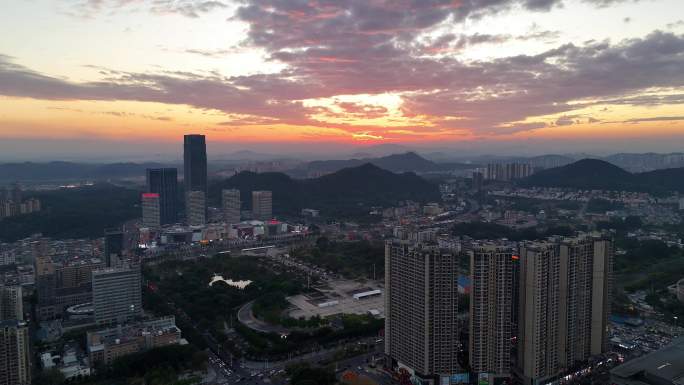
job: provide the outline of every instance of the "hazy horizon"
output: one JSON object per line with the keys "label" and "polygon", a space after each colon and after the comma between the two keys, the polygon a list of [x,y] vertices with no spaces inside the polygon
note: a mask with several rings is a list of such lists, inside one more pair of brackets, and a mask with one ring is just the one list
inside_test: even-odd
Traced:
{"label": "hazy horizon", "polygon": [[[432,145],[404,143],[394,144],[341,145],[337,143],[318,143],[313,147],[308,144],[291,144],[287,146],[277,143],[268,143],[234,144],[218,142],[212,142],[210,135],[207,139],[207,150],[211,161],[238,160],[240,153],[244,153],[256,159],[267,160],[280,157],[304,160],[326,160],[359,156],[375,157],[412,151],[426,155],[432,154],[451,159],[464,159],[482,157],[531,157],[543,155],[570,155],[585,154],[595,156],[606,156],[619,153],[656,153],[663,154],[684,152],[684,148],[676,141],[649,146],[648,142],[626,143],[622,146],[611,146],[610,144],[592,143],[580,144],[564,142],[542,143],[492,143],[488,142]],[[32,162],[66,161],[98,163],[117,162],[159,162],[163,163],[182,162],[182,138],[176,142],[145,143],[137,142],[108,142],[80,140],[67,141],[63,140],[6,140],[1,144],[0,161],[4,163],[34,161]]]}
{"label": "hazy horizon", "polygon": [[0,159],[13,160],[134,158],[151,160],[178,156],[183,133],[207,134],[210,154],[248,150],[271,153],[330,157],[362,151],[368,146],[390,143],[417,149],[438,149],[468,154],[534,155],[553,153],[675,152],[684,145],[684,25],[679,0],[543,0],[450,1],[440,0],[393,2],[352,0],[304,2],[300,1],[80,0],[15,1],[0,14],[0,22],[11,32],[0,35]]}

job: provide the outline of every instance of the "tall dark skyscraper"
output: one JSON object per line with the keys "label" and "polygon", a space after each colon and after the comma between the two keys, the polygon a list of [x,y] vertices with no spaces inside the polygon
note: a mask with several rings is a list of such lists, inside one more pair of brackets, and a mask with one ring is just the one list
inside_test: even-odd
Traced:
{"label": "tall dark skyscraper", "polygon": [[105,263],[108,268],[116,264],[123,254],[124,244],[124,232],[120,229],[106,229],[105,234],[104,251]]}
{"label": "tall dark skyscraper", "polygon": [[204,135],[185,135],[184,140],[184,185],[186,193],[190,191],[200,191],[207,192],[207,165],[206,144]]}
{"label": "tall dark skyscraper", "polygon": [[190,217],[189,212],[190,206],[188,197],[191,191],[200,191],[204,193],[205,199],[207,194],[207,165],[206,144],[204,135],[184,135],[184,181],[186,209],[186,217]]}
{"label": "tall dark skyscraper", "polygon": [[177,202],[178,198],[177,183],[177,168],[156,168],[154,169],[147,169],[146,175],[147,185],[147,192],[159,194],[160,222],[161,225],[176,223],[177,219],[178,206]]}

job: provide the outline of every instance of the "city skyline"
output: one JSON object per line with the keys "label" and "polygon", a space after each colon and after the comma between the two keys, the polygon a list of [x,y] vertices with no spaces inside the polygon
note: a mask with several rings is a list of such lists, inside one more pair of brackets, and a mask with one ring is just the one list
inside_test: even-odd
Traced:
{"label": "city skyline", "polygon": [[642,1],[529,1],[499,0],[480,5],[472,1],[439,1],[391,3],[354,1],[337,2],[123,1],[35,1],[14,3],[0,19],[14,33],[0,36],[0,149],[5,159],[96,159],[114,155],[152,159],[177,153],[177,138],[189,132],[206,135],[213,154],[244,149],[267,152],[324,154],[350,152],[385,143],[429,150],[456,150],[474,153],[536,154],[543,152],[672,152],[684,141],[684,118],[680,110],[684,87],[684,20],[675,12],[677,0]]}
{"label": "city skyline", "polygon": [[684,385],[684,91],[684,0],[6,0],[0,10],[0,210],[0,385],[133,384],[158,385]]}

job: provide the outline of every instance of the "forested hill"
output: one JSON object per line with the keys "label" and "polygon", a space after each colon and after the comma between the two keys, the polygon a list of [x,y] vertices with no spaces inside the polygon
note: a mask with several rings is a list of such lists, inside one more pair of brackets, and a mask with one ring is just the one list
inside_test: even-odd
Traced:
{"label": "forested hill", "polygon": [[684,168],[675,168],[658,170],[641,173],[630,173],[608,162],[596,159],[584,159],[565,166],[541,171],[521,181],[520,184],[524,186],[553,187],[584,189],[616,190],[659,193],[674,192],[684,192]]}
{"label": "forested hill", "polygon": [[243,203],[248,208],[251,204],[251,190],[269,190],[273,192],[273,202],[274,212],[293,214],[304,208],[318,208],[330,212],[340,212],[358,208],[366,208],[376,205],[386,206],[402,200],[411,200],[423,202],[440,201],[438,186],[425,180],[413,173],[396,174],[371,164],[365,164],[357,167],[348,168],[317,178],[301,180],[293,179],[283,173],[263,173],[243,172],[228,179],[213,184],[210,188],[210,199],[215,203],[220,202],[220,193],[222,189],[235,188],[240,190]]}

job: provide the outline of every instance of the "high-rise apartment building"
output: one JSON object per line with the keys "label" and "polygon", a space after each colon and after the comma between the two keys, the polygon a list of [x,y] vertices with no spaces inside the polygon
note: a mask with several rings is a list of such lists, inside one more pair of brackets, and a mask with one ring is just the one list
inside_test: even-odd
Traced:
{"label": "high-rise apartment building", "polygon": [[480,192],[483,190],[484,182],[484,174],[481,172],[477,171],[472,173],[472,190],[475,192]]}
{"label": "high-rise apartment building", "polygon": [[[189,221],[190,216],[188,213],[190,205],[190,193],[194,191],[199,191],[203,193],[206,204],[206,197],[208,193],[207,184],[207,164],[206,143],[204,135],[184,135],[184,183],[186,210],[186,216]],[[204,207],[206,217],[206,205]]]}
{"label": "high-rise apartment building", "polygon": [[10,186],[6,186],[0,193],[0,201],[9,201],[14,203],[18,203],[22,202],[23,197],[23,193],[21,187],[18,183],[14,183]]}
{"label": "high-rise apartment building", "polygon": [[263,220],[267,220],[272,218],[272,191],[252,191],[252,214],[255,219]]}
{"label": "high-rise apartment building", "polygon": [[407,241],[394,240],[386,242],[385,259],[385,352],[391,360],[394,367],[403,368],[417,378],[436,384],[459,371],[457,356],[459,348],[459,329],[456,315],[458,311],[458,290],[457,285],[458,267],[457,258],[453,255],[442,251],[436,246]]}
{"label": "high-rise apartment building", "polygon": [[527,163],[495,163],[491,164],[488,164],[483,177],[488,180],[509,181],[524,178],[530,176],[534,173],[533,167]]}
{"label": "high-rise apartment building", "polygon": [[187,195],[186,193],[187,201],[186,211],[187,215],[187,223],[190,225],[202,225],[206,223],[206,202],[205,193],[202,191],[190,191]]}
{"label": "high-rise apartment building", "polygon": [[30,385],[31,381],[30,370],[29,331],[25,322],[17,320],[5,320],[0,322],[0,385]]}
{"label": "high-rise apartment building", "polygon": [[520,263],[519,250],[516,250],[516,254],[512,256],[511,265],[512,272],[511,276],[512,280],[512,299],[511,322],[512,339],[517,343],[518,331],[519,313],[520,309],[519,305],[520,301]]}
{"label": "high-rise apartment building", "polygon": [[146,173],[147,189],[147,193],[159,193],[160,219],[161,225],[173,224],[177,222],[178,204],[178,181],[176,168],[156,168],[152,169],[147,169]]}
{"label": "high-rise apartment building", "polygon": [[21,286],[6,286],[0,285],[0,320],[24,320],[23,313],[22,290]]}
{"label": "high-rise apartment building", "polygon": [[520,245],[518,339],[517,369],[525,384],[535,384],[555,378],[577,364],[606,351],[607,329],[612,288],[613,240],[605,234],[583,234],[573,238],[557,239],[544,242],[526,242]]}
{"label": "high-rise apartment building", "polygon": [[558,348],[560,322],[559,321],[560,265],[556,244],[549,242],[525,242],[520,247],[520,286],[518,346],[517,363],[520,374],[525,384],[535,384],[558,375],[560,369],[560,352]]}
{"label": "high-rise apartment building", "polygon": [[142,305],[141,274],[139,266],[125,266],[117,268],[107,268],[93,271],[92,276],[93,303],[95,320],[97,324],[108,324],[123,323],[134,319],[142,315]]}
{"label": "high-rise apartment building", "polygon": [[241,206],[240,195],[240,191],[236,189],[228,189],[226,190],[222,190],[222,205],[223,211],[224,221],[231,224],[239,223],[241,218],[240,214]]}
{"label": "high-rise apartment building", "polygon": [[561,352],[560,363],[563,368],[572,368],[576,363],[584,361],[591,357],[605,352],[607,348],[607,329],[611,303],[613,258],[614,254],[612,239],[604,236],[585,235],[574,238],[565,238],[560,244],[559,252],[561,268],[560,273],[560,335],[559,348]]}
{"label": "high-rise apartment building", "polygon": [[143,226],[149,228],[154,229],[158,229],[161,225],[160,194],[158,193],[142,193],[142,218]]}
{"label": "high-rise apartment building", "polygon": [[489,383],[494,383],[494,377],[510,377],[511,369],[511,313],[514,305],[513,300],[512,282],[514,247],[502,244],[485,243],[473,245],[473,249],[469,252],[471,271],[469,353],[471,370],[479,375],[491,376]]}

